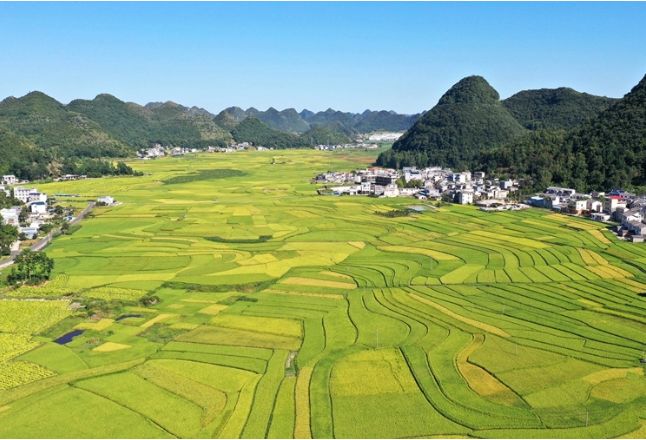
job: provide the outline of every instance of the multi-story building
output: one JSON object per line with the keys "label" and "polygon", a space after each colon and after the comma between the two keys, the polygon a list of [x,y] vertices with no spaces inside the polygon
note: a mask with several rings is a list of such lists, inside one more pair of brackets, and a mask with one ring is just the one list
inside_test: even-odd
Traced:
{"label": "multi-story building", "polygon": [[3,175],[2,178],[2,183],[6,185],[13,185],[17,183],[18,181],[18,179],[14,176],[16,175]]}

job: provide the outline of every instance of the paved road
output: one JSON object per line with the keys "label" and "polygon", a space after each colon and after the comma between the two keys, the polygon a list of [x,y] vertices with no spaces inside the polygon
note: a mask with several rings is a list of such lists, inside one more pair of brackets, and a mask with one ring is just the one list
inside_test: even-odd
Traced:
{"label": "paved road", "polygon": [[[53,230],[47,235],[29,247],[33,251],[39,251],[43,249],[50,243],[52,239],[54,234],[61,231],[61,228],[56,228],[58,229]],[[82,220],[89,211],[95,206],[95,202],[90,202],[88,205],[79,215],[69,222],[70,226],[75,224]],[[8,260],[3,261],[0,265],[0,269],[3,269],[13,264],[15,258],[21,251],[12,251],[11,255]]]}

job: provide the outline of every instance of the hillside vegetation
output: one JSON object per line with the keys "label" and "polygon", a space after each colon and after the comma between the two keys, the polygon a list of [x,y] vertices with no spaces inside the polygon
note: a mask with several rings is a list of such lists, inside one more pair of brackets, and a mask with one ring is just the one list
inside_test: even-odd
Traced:
{"label": "hillside vegetation", "polygon": [[280,112],[271,107],[266,111],[260,111],[252,107],[245,111],[238,107],[230,107],[224,110],[239,121],[249,116],[253,116],[274,129],[295,133],[303,133],[311,127],[317,126],[324,126],[338,132],[343,132],[347,134],[356,133],[368,133],[376,131],[389,131],[394,132],[407,130],[419,118],[421,114],[409,115],[401,115],[394,112],[382,111],[373,111],[367,110],[360,114],[337,111],[332,109],[316,113],[310,111],[306,109],[299,114],[293,109],[287,109]]}
{"label": "hillside vegetation", "polygon": [[481,77],[473,76],[461,80],[442,97],[436,106],[419,119],[390,149],[379,156],[376,164],[390,167],[439,165],[459,169],[483,170],[495,176],[523,178],[526,189],[541,190],[552,184],[564,185],[582,190],[608,190],[614,188],[633,188],[646,185],[646,79],[620,100],[580,93],[568,88],[531,90],[521,92],[503,101],[499,100],[499,94]]}
{"label": "hillside vegetation", "polygon": [[570,88],[562,88],[553,89],[524,90],[502,101],[503,106],[526,128],[530,130],[549,129],[559,129],[570,130],[580,125],[601,112],[617,101],[617,99],[597,96],[578,92]]}
{"label": "hillside vegetation", "polygon": [[393,145],[392,149],[381,154],[377,163],[384,166],[394,166],[411,164],[425,166],[430,164],[461,169],[467,168],[480,150],[495,148],[522,134],[526,131],[501,103],[497,92],[481,76],[471,76],[461,80],[442,96],[437,105],[425,114]]}
{"label": "hillside vegetation", "polygon": [[224,145],[232,139],[230,133],[215,123],[212,117],[207,114],[170,102],[142,106],[132,103],[125,103],[110,95],[98,95],[93,101],[81,100],[72,101],[66,108],[82,114],[96,122],[106,131],[123,142],[136,148],[144,148],[156,143],[168,146],[178,146],[190,148],[200,148],[210,145]]}
{"label": "hillside vegetation", "polygon": [[270,148],[282,149],[303,147],[309,145],[308,141],[302,137],[274,129],[263,123],[258,119],[253,116],[248,116],[241,122],[232,129],[231,133],[234,139],[238,142],[251,142],[257,146],[264,146]]}
{"label": "hillside vegetation", "polygon": [[133,153],[133,148],[118,140],[102,129],[100,125],[84,115],[66,109],[64,105],[50,97],[40,92],[32,92],[18,99],[11,97],[0,102],[0,126],[16,134],[24,137],[40,148],[52,151],[52,153],[67,156],[90,157],[125,157]]}
{"label": "hillside vegetation", "polygon": [[623,98],[593,118],[567,133],[557,132],[540,132],[518,139],[495,151],[484,152],[477,162],[490,172],[513,175],[530,178],[532,183],[544,184],[550,182],[574,187],[580,190],[606,189],[641,186],[646,185],[646,77]]}

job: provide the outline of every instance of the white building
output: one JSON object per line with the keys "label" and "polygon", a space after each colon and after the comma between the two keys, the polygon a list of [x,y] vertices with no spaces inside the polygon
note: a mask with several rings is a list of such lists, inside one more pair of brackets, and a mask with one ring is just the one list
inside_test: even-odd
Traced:
{"label": "white building", "polygon": [[18,181],[18,179],[14,176],[16,175],[3,175],[2,178],[2,183],[8,185],[13,185],[17,183]]}
{"label": "white building", "polygon": [[14,207],[10,208],[5,208],[0,210],[0,215],[4,221],[5,224],[12,225],[18,225],[19,221],[18,217],[21,209],[20,207]]}
{"label": "white building", "polygon": [[370,142],[371,141],[395,141],[399,139],[403,134],[404,133],[384,133],[380,134],[374,134],[369,137]]}
{"label": "white building", "polygon": [[38,201],[40,202],[37,202],[31,203],[30,207],[31,209],[31,213],[40,214],[46,214],[47,212],[47,204],[44,202]]}
{"label": "white building", "polygon": [[474,193],[472,190],[462,190],[464,191],[460,191],[457,193],[458,199],[458,203],[463,205],[473,203],[473,199]]}
{"label": "white building", "polygon": [[603,211],[603,203],[597,200],[592,199],[588,199],[587,202],[587,209],[590,213],[595,212],[599,213]]}
{"label": "white building", "polygon": [[418,188],[401,188],[399,191],[399,193],[403,196],[412,196],[419,192],[421,190]]}
{"label": "white building", "polygon": [[395,184],[385,185],[383,196],[386,197],[395,197],[399,196],[400,192],[399,188]]}
{"label": "white building", "polygon": [[28,201],[31,202],[47,202],[47,194],[37,192],[35,188],[33,188],[29,195]]}
{"label": "white building", "polygon": [[575,212],[579,214],[587,209],[587,200],[571,200],[569,201],[568,202],[568,207],[570,211],[571,212]]}
{"label": "white building", "polygon": [[602,212],[595,212],[591,214],[591,219],[596,221],[605,222],[609,220],[610,219],[610,215]]}
{"label": "white building", "polygon": [[20,200],[24,203],[30,202],[29,201],[30,195],[32,193],[38,193],[37,189],[35,188],[27,188],[20,186],[13,188],[14,194],[14,198]]}
{"label": "white building", "polygon": [[110,205],[114,203],[114,199],[110,196],[104,196],[98,198],[97,202],[101,203],[105,203],[106,205]]}

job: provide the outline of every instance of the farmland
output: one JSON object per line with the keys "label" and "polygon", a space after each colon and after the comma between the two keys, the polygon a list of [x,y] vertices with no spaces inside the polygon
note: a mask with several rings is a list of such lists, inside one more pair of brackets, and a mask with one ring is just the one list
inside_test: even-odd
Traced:
{"label": "farmland", "polygon": [[[640,437],[646,423],[646,381],[640,361],[646,341],[646,301],[639,294],[646,290],[646,246],[618,241],[602,224],[539,210],[487,213],[470,206],[439,206],[404,217],[389,218],[375,213],[404,209],[409,200],[318,196],[308,178],[320,171],[363,168],[374,159],[363,152],[314,152],[309,150],[185,156],[131,164],[143,177],[94,179],[41,185],[45,193],[80,194],[80,201],[110,194],[123,205],[97,208],[74,235],[57,238],[46,252],[55,262],[54,279],[44,286],[5,291],[0,298],[0,437],[259,438],[379,437],[574,438]],[[67,308],[72,301],[98,308],[90,313]],[[79,334],[65,344],[53,342],[73,330]]]}

